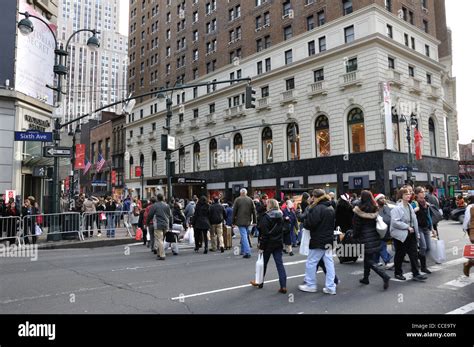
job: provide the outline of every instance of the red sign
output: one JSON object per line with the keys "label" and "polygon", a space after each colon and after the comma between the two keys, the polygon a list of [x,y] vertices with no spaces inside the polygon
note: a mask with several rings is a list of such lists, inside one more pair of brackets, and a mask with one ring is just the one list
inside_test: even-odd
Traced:
{"label": "red sign", "polygon": [[112,185],[116,185],[116,171],[114,170],[112,170],[111,175],[111,183]]}
{"label": "red sign", "polygon": [[86,148],[85,144],[78,144],[76,145],[75,154],[75,165],[74,169],[77,170],[86,168],[85,167],[85,154]]}
{"label": "red sign", "polygon": [[66,178],[64,183],[65,191],[68,191],[70,187],[70,177],[69,176],[67,177]]}
{"label": "red sign", "polygon": [[415,146],[416,160],[421,160],[422,158],[422,141],[423,137],[420,131],[416,128],[415,127],[414,134],[415,142]]}
{"label": "red sign", "polygon": [[6,190],[6,193],[4,199],[5,199],[5,203],[8,203],[9,200],[12,199],[14,200],[16,195],[16,191],[14,190]]}
{"label": "red sign", "polygon": [[140,166],[136,166],[135,169],[135,177],[141,177],[142,173],[142,168]]}

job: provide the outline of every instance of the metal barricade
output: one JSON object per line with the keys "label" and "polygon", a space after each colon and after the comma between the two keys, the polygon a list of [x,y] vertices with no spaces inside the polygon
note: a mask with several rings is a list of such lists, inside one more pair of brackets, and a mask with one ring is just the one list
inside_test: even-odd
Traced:
{"label": "metal barricade", "polygon": [[20,237],[22,233],[22,228],[21,217],[17,216],[7,216],[5,217],[0,217],[0,242],[10,244],[15,244],[20,245],[22,244],[22,240]]}
{"label": "metal barricade", "polygon": [[118,211],[98,211],[90,213],[88,212],[82,214],[82,237],[89,238],[95,235],[101,235],[108,238],[123,237],[133,237],[132,232],[132,227],[130,215],[128,212]]}
{"label": "metal barricade", "polygon": [[33,243],[35,243],[39,240],[43,241],[76,240],[81,240],[81,215],[76,212],[64,212],[66,213],[50,214],[29,215],[22,217],[22,225],[20,238],[23,238],[26,244],[30,243],[30,237]]}

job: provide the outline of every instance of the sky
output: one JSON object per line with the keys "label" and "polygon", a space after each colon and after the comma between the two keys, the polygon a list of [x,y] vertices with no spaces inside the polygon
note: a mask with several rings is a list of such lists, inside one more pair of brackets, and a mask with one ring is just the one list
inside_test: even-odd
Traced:
{"label": "sky", "polygon": [[[474,11],[474,0],[446,0],[447,24],[452,29],[453,52],[454,63],[453,70],[453,75],[457,81],[457,102],[459,137],[459,143],[463,144],[470,143],[474,138],[474,111],[472,114],[468,101],[474,92],[474,86],[469,82],[474,82],[474,68],[472,62],[474,59],[474,55],[470,54],[474,52],[474,40],[472,36],[472,27],[471,22]],[[120,14],[121,18],[120,31],[123,35],[128,35],[128,16],[129,0],[120,0]]]}

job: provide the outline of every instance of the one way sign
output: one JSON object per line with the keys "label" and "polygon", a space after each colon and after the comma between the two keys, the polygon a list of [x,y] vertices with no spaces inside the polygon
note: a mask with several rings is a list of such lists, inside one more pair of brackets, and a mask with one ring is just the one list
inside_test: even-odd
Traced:
{"label": "one way sign", "polygon": [[43,149],[43,156],[46,157],[61,157],[70,158],[71,156],[71,148],[65,147],[59,147],[45,146]]}

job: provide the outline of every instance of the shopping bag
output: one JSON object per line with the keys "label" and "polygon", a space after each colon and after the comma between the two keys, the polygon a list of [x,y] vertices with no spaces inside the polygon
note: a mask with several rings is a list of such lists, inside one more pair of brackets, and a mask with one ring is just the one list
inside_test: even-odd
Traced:
{"label": "shopping bag", "polygon": [[147,242],[150,241],[150,231],[147,227],[147,231],[146,238]]}
{"label": "shopping bag", "polygon": [[444,240],[434,239],[432,237],[431,242],[431,249],[429,253],[436,264],[440,264],[446,260],[445,244]]}
{"label": "shopping bag", "polygon": [[99,217],[100,215],[100,220],[103,221],[107,219],[105,213],[100,213]]}
{"label": "shopping bag", "polygon": [[181,232],[184,231],[184,228],[182,224],[173,224],[172,226],[172,230],[175,231]]}
{"label": "shopping bag", "polygon": [[310,231],[307,229],[303,228],[302,231],[302,236],[299,251],[300,254],[303,255],[308,256],[309,254],[309,245],[311,236],[310,235]]}
{"label": "shopping bag", "polygon": [[465,245],[464,248],[463,257],[470,259],[474,259],[474,245]]}
{"label": "shopping bag", "polygon": [[378,234],[381,239],[385,238],[386,233],[388,228],[388,226],[383,220],[382,216],[378,215],[377,217],[376,224],[376,229]]}
{"label": "shopping bag", "polygon": [[40,226],[36,224],[35,227],[35,236],[39,236],[42,235],[43,232]]}
{"label": "shopping bag", "polygon": [[256,263],[256,270],[255,281],[258,285],[259,284],[263,283],[264,275],[264,265],[263,254],[260,253],[258,256],[258,259]]}
{"label": "shopping bag", "polygon": [[135,238],[135,240],[140,241],[141,241],[143,237],[143,233],[141,228],[137,228]]}
{"label": "shopping bag", "polygon": [[36,219],[37,224],[41,224],[39,225],[43,224],[43,217],[42,215],[38,215],[36,218]]}

